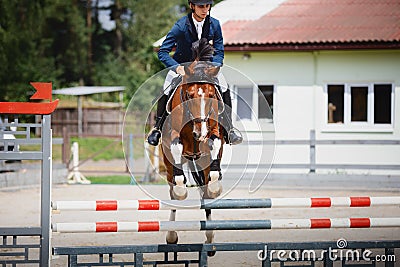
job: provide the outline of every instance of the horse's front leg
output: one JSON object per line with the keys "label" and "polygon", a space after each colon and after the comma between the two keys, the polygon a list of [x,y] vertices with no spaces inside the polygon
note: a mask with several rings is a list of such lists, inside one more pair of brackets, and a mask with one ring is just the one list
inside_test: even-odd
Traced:
{"label": "horse's front leg", "polygon": [[[173,199],[184,200],[187,196],[187,190],[185,186],[186,182],[182,168],[182,160],[183,146],[180,141],[179,137],[176,136],[173,140],[171,144],[171,152],[174,162],[172,165],[172,172],[170,184],[170,198]],[[166,240],[168,244],[176,244],[178,241],[178,236],[176,231],[168,231],[167,233]],[[176,210],[170,210],[170,216],[169,221],[175,221],[176,217]]]}
{"label": "horse's front leg", "polygon": [[186,198],[187,196],[186,180],[184,174],[182,167],[182,162],[183,144],[181,143],[179,138],[175,138],[172,142],[171,145],[171,150],[172,156],[174,160],[173,169],[173,182],[172,195],[173,199],[182,200]]}
{"label": "horse's front leg", "polygon": [[[163,153],[164,163],[166,167],[167,173],[167,178],[169,185],[170,198],[174,200],[173,191],[173,164],[168,159],[172,158],[171,157],[170,150],[168,150],[168,156],[164,153],[164,149],[163,148]],[[166,240],[167,244],[176,244],[178,241],[178,236],[176,231],[168,231],[166,236]],[[176,210],[171,210],[169,220],[171,221],[175,221],[176,215]]]}
{"label": "horse's front leg", "polygon": [[222,186],[220,180],[221,173],[220,162],[220,156],[219,158],[220,151],[222,144],[221,139],[219,139],[216,135],[212,135],[210,138],[210,144],[209,142],[210,149],[211,159],[209,179],[207,186],[207,194],[209,198],[215,198],[219,196],[221,194],[222,190]]}

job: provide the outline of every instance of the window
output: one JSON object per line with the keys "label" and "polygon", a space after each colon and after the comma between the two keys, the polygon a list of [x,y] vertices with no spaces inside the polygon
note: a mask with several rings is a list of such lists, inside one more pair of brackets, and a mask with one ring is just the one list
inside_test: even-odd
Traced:
{"label": "window", "polygon": [[[259,88],[258,95],[258,118],[261,119],[267,119],[272,120],[273,118],[272,113],[273,115],[273,86],[271,85],[259,85],[258,88]],[[268,103],[269,107],[270,108],[266,107],[266,103]]]}
{"label": "window", "polygon": [[253,99],[253,88],[251,87],[239,87],[238,90],[237,106],[237,110],[238,120],[244,119],[248,119],[251,120],[252,116],[252,112],[253,102],[252,97]]}
{"label": "window", "polygon": [[344,85],[328,85],[328,123],[343,123],[344,121]]}
{"label": "window", "polygon": [[351,120],[352,122],[361,121],[367,122],[368,118],[368,87],[360,86],[355,86],[350,88],[351,92]]}
{"label": "window", "polygon": [[389,84],[378,84],[374,85],[374,123],[377,124],[390,124],[392,120],[391,112],[391,102],[392,86]]}
{"label": "window", "polygon": [[364,85],[340,84],[329,84],[327,87],[327,120],[328,124],[363,125],[377,125],[392,124],[393,104],[393,84],[368,84]]}

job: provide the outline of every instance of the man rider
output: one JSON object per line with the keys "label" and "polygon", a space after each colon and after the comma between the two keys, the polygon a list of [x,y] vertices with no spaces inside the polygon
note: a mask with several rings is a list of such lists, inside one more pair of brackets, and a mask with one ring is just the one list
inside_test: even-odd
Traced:
{"label": "man rider", "polygon": [[[218,20],[209,15],[213,1],[211,0],[188,0],[191,11],[188,15],[178,20],[167,35],[160,48],[158,54],[159,59],[167,68],[171,68],[167,75],[164,85],[164,93],[157,103],[157,110],[155,126],[147,138],[148,143],[154,146],[157,146],[161,137],[161,130],[167,114],[166,107],[169,93],[180,83],[179,77],[185,75],[184,66],[178,64],[180,64],[193,61],[191,48],[193,43],[205,37],[209,42],[213,44],[214,54],[211,61],[216,65],[222,66],[224,57],[224,53],[223,38],[220,24]],[[231,110],[232,106],[230,92],[222,73],[218,77],[224,103],[227,107],[222,115],[222,124],[224,127],[224,138],[226,143],[235,145],[241,143],[242,139],[241,135],[236,133],[232,123]],[[168,54],[176,47],[173,57]]]}

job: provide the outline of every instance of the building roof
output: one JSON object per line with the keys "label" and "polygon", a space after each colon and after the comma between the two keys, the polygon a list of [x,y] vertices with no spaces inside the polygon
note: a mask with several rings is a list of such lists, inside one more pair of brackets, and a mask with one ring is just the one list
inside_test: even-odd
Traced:
{"label": "building roof", "polygon": [[251,50],[290,49],[312,49],[325,47],[329,49],[336,48],[367,48],[371,47],[386,48],[400,48],[400,0],[338,0],[334,1],[312,0],[287,0],[271,11],[256,20],[241,20],[231,19],[223,24],[224,40],[226,50]]}
{"label": "building roof", "polygon": [[[212,7],[211,12],[211,16],[219,20],[220,24],[222,25],[226,22],[233,19],[240,20],[246,20],[250,21],[258,19],[270,11],[274,9],[285,0],[245,0],[247,1],[239,0],[224,0]],[[166,36],[164,36],[152,44],[155,47],[160,47]]]}
{"label": "building roof", "polygon": [[118,86],[80,86],[76,87],[66,88],[54,90],[52,92],[53,94],[66,95],[71,95],[75,96],[86,95],[101,93],[108,93],[113,92],[124,91],[126,87]]}

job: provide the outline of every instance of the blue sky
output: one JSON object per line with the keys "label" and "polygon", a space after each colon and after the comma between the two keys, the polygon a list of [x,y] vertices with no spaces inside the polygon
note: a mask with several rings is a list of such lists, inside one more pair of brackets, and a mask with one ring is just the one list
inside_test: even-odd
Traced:
{"label": "blue sky", "polygon": [[[111,21],[110,18],[110,11],[106,10],[100,10],[99,13],[99,20],[105,30],[111,30],[115,28],[115,21]],[[111,0],[102,0],[98,2],[100,7],[108,6],[113,3],[112,2]]]}

